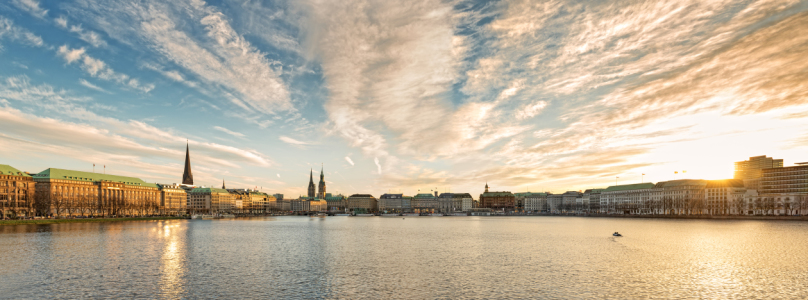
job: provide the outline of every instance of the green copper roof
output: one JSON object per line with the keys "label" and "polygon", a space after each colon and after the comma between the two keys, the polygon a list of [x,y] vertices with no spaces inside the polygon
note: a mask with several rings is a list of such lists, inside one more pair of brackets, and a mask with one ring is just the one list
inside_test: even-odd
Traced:
{"label": "green copper roof", "polygon": [[621,185],[611,186],[604,190],[603,189],[604,192],[617,191],[633,190],[642,189],[649,189],[654,187],[654,183],[641,183],[639,184],[635,184]]}
{"label": "green copper roof", "polygon": [[158,187],[156,184],[147,183],[139,178],[97,173],[78,171],[53,168],[50,168],[32,176],[36,179],[50,179],[67,180],[91,182],[107,181],[141,186]]}
{"label": "green copper roof", "polygon": [[481,197],[496,197],[509,196],[513,196],[515,195],[510,192],[494,191],[496,192],[486,192],[481,195]]}
{"label": "green copper roof", "polygon": [[31,176],[25,173],[26,172],[19,171],[19,170],[8,165],[0,164],[0,175],[11,175],[18,176],[29,177]]}
{"label": "green copper roof", "polygon": [[677,180],[662,182],[657,183],[657,187],[666,187],[685,186],[692,186],[697,185],[706,186],[707,184],[707,180],[695,179],[684,179],[682,180]]}
{"label": "green copper roof", "polygon": [[420,193],[413,197],[413,198],[418,199],[422,199],[426,198],[431,199],[437,198],[432,194],[424,193]]}
{"label": "green copper roof", "polygon": [[524,193],[514,193],[515,196],[520,197],[541,196],[545,196],[548,194],[546,193],[538,193],[530,192],[526,192]]}
{"label": "green copper roof", "polygon": [[190,191],[192,193],[229,193],[227,190],[218,188],[195,188]]}

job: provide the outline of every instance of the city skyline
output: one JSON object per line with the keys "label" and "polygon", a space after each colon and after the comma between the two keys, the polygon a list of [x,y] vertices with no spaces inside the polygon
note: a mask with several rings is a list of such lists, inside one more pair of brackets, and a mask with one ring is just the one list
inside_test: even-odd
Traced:
{"label": "city skyline", "polygon": [[408,194],[435,189],[477,194],[486,182],[495,190],[553,192],[674,179],[674,171],[686,170],[688,179],[733,179],[733,163],[759,154],[784,159],[786,167],[805,161],[808,132],[807,62],[800,57],[808,48],[808,37],[799,32],[808,25],[808,4],[799,2],[772,3],[764,1],[718,2],[678,1],[624,4],[547,2],[540,5],[517,1],[396,3],[383,1],[340,4],[297,2],[181,1],[55,1],[13,0],[0,4],[0,140],[3,163],[34,174],[51,167],[91,172],[93,164],[106,166],[106,173],[136,177],[149,182],[182,183],[185,145],[189,146],[196,185],[218,186],[225,179],[230,186],[298,196],[307,194],[305,170],[324,166],[327,192],[382,194],[394,189]]}

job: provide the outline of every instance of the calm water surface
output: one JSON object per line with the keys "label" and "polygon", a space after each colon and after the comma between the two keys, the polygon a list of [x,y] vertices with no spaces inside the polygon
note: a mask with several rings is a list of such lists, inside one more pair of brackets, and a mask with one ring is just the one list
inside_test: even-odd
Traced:
{"label": "calm water surface", "polygon": [[[0,226],[0,298],[240,298],[666,298],[808,298],[808,224],[801,222],[621,219],[554,217],[411,217],[407,218],[357,217],[272,217],[228,220],[190,220],[14,226]],[[613,231],[620,231],[625,237],[611,237]]]}

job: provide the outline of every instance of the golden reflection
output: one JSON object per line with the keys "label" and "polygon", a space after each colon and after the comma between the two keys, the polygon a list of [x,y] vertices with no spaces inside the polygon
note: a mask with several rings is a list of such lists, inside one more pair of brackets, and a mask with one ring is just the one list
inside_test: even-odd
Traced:
{"label": "golden reflection", "polygon": [[161,273],[160,285],[161,295],[166,298],[180,298],[185,292],[184,285],[182,281],[185,271],[184,263],[185,259],[184,236],[187,224],[178,222],[165,222],[160,230],[164,231],[162,236],[164,247],[161,258],[160,275]]}

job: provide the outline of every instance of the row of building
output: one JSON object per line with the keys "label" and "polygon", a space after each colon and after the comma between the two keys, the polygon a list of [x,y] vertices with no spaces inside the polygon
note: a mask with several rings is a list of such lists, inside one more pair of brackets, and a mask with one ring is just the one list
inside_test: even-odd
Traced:
{"label": "row of building", "polygon": [[555,213],[733,215],[787,215],[802,214],[808,210],[808,163],[800,163],[795,166],[783,167],[783,162],[766,156],[752,157],[748,161],[736,162],[735,178],[723,180],[684,179],[651,183],[628,184],[561,193],[512,193],[508,191],[489,191],[488,183],[476,201],[469,193],[419,193],[414,196],[388,193],[377,198],[370,194],[334,195],[326,192],[324,174],[321,169],[319,186],[316,191],[311,171],[307,197],[301,196],[296,199],[284,199],[282,194],[270,195],[256,190],[244,189],[227,189],[223,183],[222,188],[193,186],[188,148],[186,150],[186,163],[182,184],[147,183],[138,178],[52,168],[36,173],[25,173],[7,165],[0,165],[0,217],[38,216],[120,216],[243,213],[247,214],[280,211],[303,212],[322,211],[356,213],[470,213],[476,211]]}

